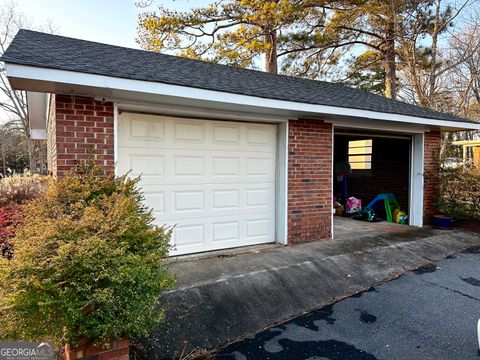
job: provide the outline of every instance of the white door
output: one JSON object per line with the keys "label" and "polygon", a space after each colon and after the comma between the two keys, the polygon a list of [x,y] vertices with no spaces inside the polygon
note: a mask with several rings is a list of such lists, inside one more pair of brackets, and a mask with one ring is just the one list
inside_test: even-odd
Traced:
{"label": "white door", "polygon": [[118,173],[122,174],[130,170],[132,176],[141,176],[141,184],[147,205],[153,209],[157,225],[175,226],[172,241],[175,249],[170,254],[176,255],[271,242],[275,242],[275,174],[276,152],[276,125],[177,118],[172,117],[129,113],[121,113],[118,122]]}

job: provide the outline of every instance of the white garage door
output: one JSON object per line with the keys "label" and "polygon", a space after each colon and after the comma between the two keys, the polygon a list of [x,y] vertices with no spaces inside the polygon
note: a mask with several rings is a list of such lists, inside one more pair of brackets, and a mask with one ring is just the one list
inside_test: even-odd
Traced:
{"label": "white garage door", "polygon": [[271,242],[275,241],[275,174],[276,152],[276,125],[178,118],[128,113],[121,113],[118,123],[118,169],[121,174],[131,170],[134,176],[141,175],[141,184],[148,204],[153,210],[158,225],[175,226],[172,242],[176,249],[171,254],[175,255]]}

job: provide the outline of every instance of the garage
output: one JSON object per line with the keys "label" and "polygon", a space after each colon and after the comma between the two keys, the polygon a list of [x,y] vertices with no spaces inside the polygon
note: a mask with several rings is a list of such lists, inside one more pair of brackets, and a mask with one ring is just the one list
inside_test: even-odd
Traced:
{"label": "garage", "polygon": [[124,112],[120,111],[118,117],[117,151],[118,173],[131,172],[131,176],[141,176],[141,186],[144,192],[146,204],[153,209],[157,225],[174,227],[172,239],[172,255],[176,255],[266,243],[275,242],[275,205],[277,136],[277,125],[245,122],[204,120]]}
{"label": "garage", "polygon": [[[384,221],[383,228],[388,229],[386,220],[393,215],[395,207],[409,216],[410,214],[412,136],[407,134],[399,134],[384,132],[366,131],[347,129],[336,129],[334,137],[334,199],[344,207],[335,214],[350,217],[349,222],[336,220],[336,224],[342,224],[351,231],[358,228],[368,230],[367,225],[351,220],[352,214],[348,214],[351,202],[347,205],[347,199],[353,197],[360,200],[363,209],[368,205],[380,194],[388,194],[393,197],[391,210],[386,208],[384,199],[372,205],[377,219]],[[409,218],[403,223],[410,224]]]}

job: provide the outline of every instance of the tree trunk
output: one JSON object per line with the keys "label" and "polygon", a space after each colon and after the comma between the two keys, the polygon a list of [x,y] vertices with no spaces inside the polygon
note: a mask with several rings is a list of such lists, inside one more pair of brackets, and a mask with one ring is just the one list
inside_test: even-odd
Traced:
{"label": "tree trunk", "polygon": [[396,99],[397,92],[396,85],[396,74],[395,51],[395,24],[393,20],[388,23],[386,34],[384,52],[384,58],[385,80],[385,90],[384,95],[388,98],[392,99]]}
{"label": "tree trunk", "polygon": [[440,21],[440,10],[441,0],[438,0],[436,6],[434,25],[432,36],[431,58],[432,64],[431,71],[429,75],[429,90],[428,97],[429,105],[432,105],[435,94],[436,77],[437,73],[436,74],[437,64],[437,51],[438,37],[440,29],[439,23]]}
{"label": "tree trunk", "polygon": [[265,71],[269,73],[278,74],[277,53],[277,41],[276,30],[271,30],[266,33],[265,38],[267,45],[265,56]]}
{"label": "tree trunk", "polygon": [[420,85],[420,80],[417,72],[413,71],[412,73],[411,71],[412,79],[412,84],[418,99],[418,104],[423,107],[428,107],[429,103],[428,99],[425,95],[425,91],[423,89],[421,83]]}

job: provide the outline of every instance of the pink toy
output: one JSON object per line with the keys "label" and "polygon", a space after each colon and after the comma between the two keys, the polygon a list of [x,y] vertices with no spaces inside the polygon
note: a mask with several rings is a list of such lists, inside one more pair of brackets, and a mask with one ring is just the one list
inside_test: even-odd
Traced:
{"label": "pink toy", "polygon": [[362,207],[361,203],[361,199],[358,199],[354,197],[351,197],[346,200],[346,204],[345,209],[346,214],[354,214],[360,212]]}

